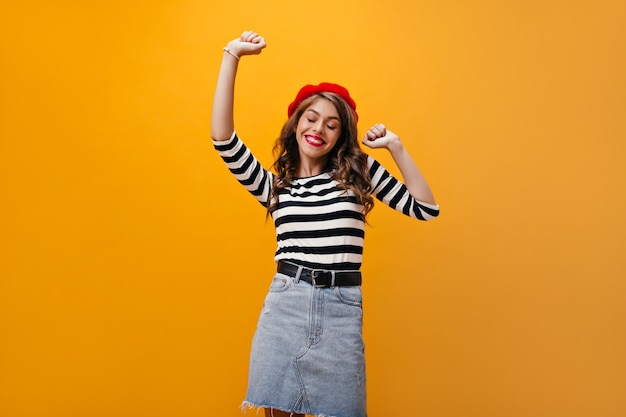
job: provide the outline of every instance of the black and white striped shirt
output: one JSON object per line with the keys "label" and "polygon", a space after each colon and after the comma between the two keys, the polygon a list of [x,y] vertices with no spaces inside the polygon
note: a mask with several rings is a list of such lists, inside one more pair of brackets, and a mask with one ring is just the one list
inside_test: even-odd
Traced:
{"label": "black and white striped shirt", "polygon": [[[315,176],[294,179],[291,185],[280,191],[278,207],[271,213],[275,226],[277,239],[276,261],[289,261],[310,268],[332,270],[357,270],[361,267],[364,239],[365,224],[361,214],[363,207],[358,203],[353,193],[345,191],[336,180],[332,179],[329,173],[325,172]],[[273,173],[266,171],[234,132],[232,137],[226,141],[214,141],[214,146],[238,181],[266,208],[271,192]],[[396,179],[372,157],[368,156],[368,164],[374,196],[384,203],[408,216],[421,220],[431,220],[439,214],[439,206],[418,201],[410,195],[405,185]]]}

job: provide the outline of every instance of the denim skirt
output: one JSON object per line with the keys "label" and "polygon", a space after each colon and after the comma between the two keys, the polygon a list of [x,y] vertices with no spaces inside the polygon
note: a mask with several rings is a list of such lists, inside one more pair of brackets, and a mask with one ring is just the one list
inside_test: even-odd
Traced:
{"label": "denim skirt", "polygon": [[364,345],[362,335],[362,320],[363,316],[361,287],[351,286],[321,288],[277,272],[273,279],[259,318],[252,344],[247,393],[243,408],[272,408],[289,412],[308,414],[320,417],[366,417],[366,403]]}

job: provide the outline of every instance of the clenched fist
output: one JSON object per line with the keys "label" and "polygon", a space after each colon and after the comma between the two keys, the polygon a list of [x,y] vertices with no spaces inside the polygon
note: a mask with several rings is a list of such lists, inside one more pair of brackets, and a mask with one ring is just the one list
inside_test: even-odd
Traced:
{"label": "clenched fist", "polygon": [[384,124],[374,124],[366,133],[362,142],[365,145],[371,148],[388,148],[390,144],[394,143],[399,142],[399,137],[394,133],[387,129]]}
{"label": "clenched fist", "polygon": [[257,33],[253,31],[244,31],[240,37],[233,40],[228,43],[227,48],[238,56],[240,57],[244,55],[255,55],[261,53],[262,49],[266,47],[265,39]]}

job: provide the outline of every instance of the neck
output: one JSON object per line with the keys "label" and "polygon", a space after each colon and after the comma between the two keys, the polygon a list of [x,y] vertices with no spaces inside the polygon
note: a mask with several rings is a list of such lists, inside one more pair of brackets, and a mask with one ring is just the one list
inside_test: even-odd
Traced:
{"label": "neck", "polygon": [[296,171],[296,175],[299,177],[309,177],[318,175],[324,171],[326,165],[326,161],[320,162],[306,161],[300,161],[299,165]]}

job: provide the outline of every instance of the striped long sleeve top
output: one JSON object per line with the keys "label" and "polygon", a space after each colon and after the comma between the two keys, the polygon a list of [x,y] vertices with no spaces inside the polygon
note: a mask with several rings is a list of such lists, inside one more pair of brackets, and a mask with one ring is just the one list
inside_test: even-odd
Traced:
{"label": "striped long sleeve top", "polygon": [[[289,261],[309,268],[331,270],[357,270],[361,267],[365,230],[365,224],[361,214],[363,208],[352,193],[346,192],[327,171],[315,176],[296,179],[278,195],[279,204],[271,214],[276,230],[277,248],[275,254],[275,261]],[[269,203],[274,174],[263,168],[258,161],[235,133],[226,141],[214,141],[214,146],[236,179],[266,208]],[[413,198],[404,184],[394,177],[372,157],[368,155],[368,163],[374,197],[380,201],[410,217],[421,220],[431,220],[439,214],[439,206],[419,201]]]}

